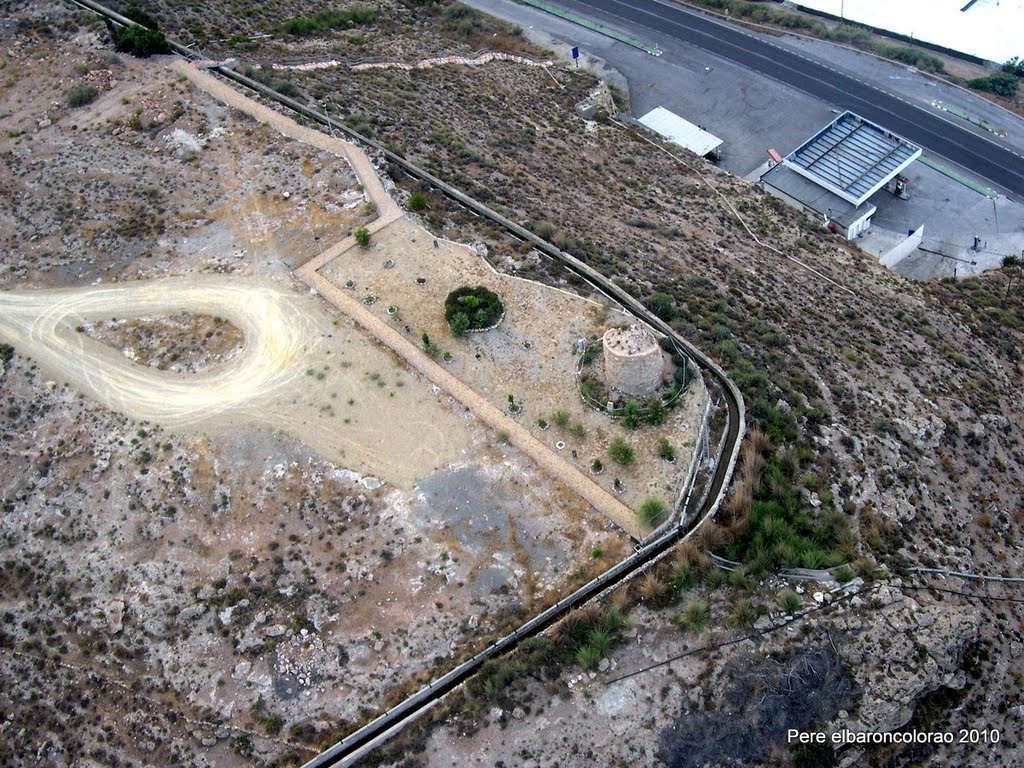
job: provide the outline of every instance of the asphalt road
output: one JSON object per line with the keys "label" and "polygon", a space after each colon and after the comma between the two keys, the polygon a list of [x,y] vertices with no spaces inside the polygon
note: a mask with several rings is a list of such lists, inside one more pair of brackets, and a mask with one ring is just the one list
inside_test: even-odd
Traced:
{"label": "asphalt road", "polygon": [[929,153],[941,156],[989,181],[993,185],[1019,200],[1024,200],[1024,157],[998,144],[847,74],[780,47],[763,41],[737,28],[659,0],[561,0],[561,4],[583,14],[605,20],[649,42],[659,43],[667,37],[684,44],[691,45],[762,74],[842,109],[850,109],[922,146]]}

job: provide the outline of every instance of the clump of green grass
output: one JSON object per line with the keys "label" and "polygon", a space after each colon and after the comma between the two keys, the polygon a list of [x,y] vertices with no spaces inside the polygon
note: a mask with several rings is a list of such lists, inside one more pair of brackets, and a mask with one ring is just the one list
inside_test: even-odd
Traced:
{"label": "clump of green grass", "polygon": [[777,595],[776,600],[779,606],[785,613],[794,614],[798,612],[801,606],[801,600],[798,594],[790,588],[782,591]]}
{"label": "clump of green grass", "polygon": [[646,526],[653,527],[663,521],[668,510],[668,506],[660,497],[650,496],[645,499],[637,510],[637,514]]}
{"label": "clump of green grass", "polygon": [[707,601],[696,599],[689,602],[681,613],[677,616],[677,623],[693,634],[700,634],[705,628],[709,619],[710,613],[709,607]]}

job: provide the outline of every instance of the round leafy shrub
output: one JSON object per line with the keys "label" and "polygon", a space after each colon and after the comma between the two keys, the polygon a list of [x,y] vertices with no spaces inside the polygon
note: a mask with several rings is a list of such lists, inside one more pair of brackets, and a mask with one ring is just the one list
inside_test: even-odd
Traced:
{"label": "round leafy shrub", "polygon": [[159,30],[140,26],[117,28],[114,33],[115,50],[140,58],[146,58],[154,54],[165,54],[170,52],[170,46],[163,33]]}
{"label": "round leafy shrub", "polygon": [[497,324],[504,315],[504,307],[499,296],[492,291],[482,286],[471,287],[465,286],[450,292],[445,301],[445,318],[454,334],[459,336],[466,331],[489,328]]}
{"label": "round leafy shrub", "polygon": [[97,97],[99,93],[98,89],[90,85],[77,85],[70,88],[66,95],[66,101],[69,106],[74,108],[84,106],[93,102]]}

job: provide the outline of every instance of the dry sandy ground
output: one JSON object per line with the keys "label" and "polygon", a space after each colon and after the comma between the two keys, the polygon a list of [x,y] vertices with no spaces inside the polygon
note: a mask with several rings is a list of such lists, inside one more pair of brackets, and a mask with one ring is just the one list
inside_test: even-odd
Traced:
{"label": "dry sandy ground", "polygon": [[[634,510],[649,495],[673,499],[686,475],[706,397],[703,385],[697,380],[669,413],[665,425],[631,431],[584,404],[578,393],[575,372],[578,359],[577,340],[599,338],[607,328],[635,319],[603,304],[541,284],[495,272],[472,247],[434,237],[410,218],[396,221],[374,236],[369,249],[353,248],[336,257],[320,271],[360,302],[377,297],[367,308],[418,346],[423,332],[451,356],[444,366],[494,405],[507,411],[507,397],[511,393],[522,410],[510,417],[564,460],[611,492],[617,477],[623,488],[615,493]],[[453,338],[444,319],[444,299],[449,291],[461,285],[482,285],[499,293],[507,310],[501,325],[494,330]],[[631,467],[618,467],[606,454],[612,438],[621,436],[635,448],[637,462]],[[583,435],[554,425],[542,430],[536,422],[542,419],[550,423],[557,410],[567,411],[571,424],[583,426]],[[658,458],[658,440],[662,436],[672,444],[679,459],[673,464]],[[620,523],[633,534],[642,533],[635,518]],[[591,470],[591,462],[598,457],[606,468],[596,476]]]}
{"label": "dry sandy ground", "polygon": [[[452,416],[425,387],[404,374],[387,354],[333,323],[315,301],[266,280],[206,275],[52,291],[11,292],[0,294],[0,336],[37,359],[49,376],[69,382],[100,402],[134,418],[176,428],[203,425],[206,429],[243,422],[279,428],[317,449],[323,455],[363,473],[377,474],[406,489],[415,479],[457,460],[468,439],[466,423]],[[74,330],[81,323],[111,318],[148,317],[183,311],[225,315],[247,338],[241,351],[223,364],[196,375],[180,375],[140,366],[109,346]]]}

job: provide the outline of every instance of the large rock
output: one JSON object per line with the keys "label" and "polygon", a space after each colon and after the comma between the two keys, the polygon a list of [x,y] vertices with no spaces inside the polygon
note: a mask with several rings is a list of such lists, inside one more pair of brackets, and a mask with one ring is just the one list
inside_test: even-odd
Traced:
{"label": "large rock", "polygon": [[966,682],[962,662],[965,649],[977,639],[980,623],[979,615],[972,606],[941,605],[919,602],[896,589],[882,588],[875,594],[884,604],[870,618],[848,637],[841,650],[864,694],[857,718],[849,723],[850,730],[858,731],[889,732],[904,726],[910,719],[921,697],[941,687],[960,689]]}

